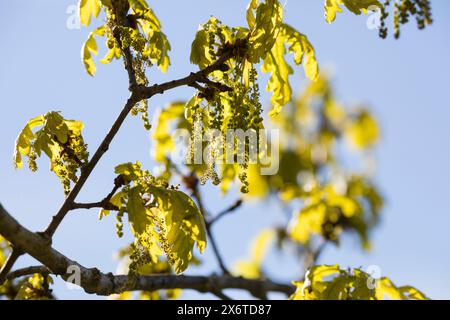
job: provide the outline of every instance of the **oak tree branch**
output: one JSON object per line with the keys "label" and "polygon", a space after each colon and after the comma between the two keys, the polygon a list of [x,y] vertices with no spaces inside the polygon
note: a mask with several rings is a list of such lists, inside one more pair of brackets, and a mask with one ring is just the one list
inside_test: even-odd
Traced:
{"label": "oak tree branch", "polygon": [[[70,259],[52,247],[49,241],[39,234],[30,231],[18,223],[0,204],[0,233],[17,248],[22,252],[27,253],[44,265],[52,274],[58,275],[67,281],[71,274],[67,273],[68,268],[75,266],[79,268],[80,274],[80,285],[86,292],[101,295],[109,295],[129,291],[141,290],[150,291],[165,289],[192,289],[201,292],[209,292],[213,293],[225,289],[240,289],[245,290],[257,297],[262,297],[268,292],[279,292],[290,296],[294,291],[294,287],[290,285],[277,283],[269,280],[249,279],[227,275],[197,276],[157,275],[139,276],[131,281],[127,275],[104,274],[96,268],[86,268],[77,262]],[[29,271],[36,271],[35,268]]]}

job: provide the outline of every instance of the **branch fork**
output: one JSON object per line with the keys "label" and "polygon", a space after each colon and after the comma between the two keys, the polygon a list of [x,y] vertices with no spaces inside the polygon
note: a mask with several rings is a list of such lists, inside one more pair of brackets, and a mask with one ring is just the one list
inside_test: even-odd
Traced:
{"label": "branch fork", "polygon": [[[63,255],[52,247],[52,237],[69,211],[76,209],[82,209],[101,208],[109,210],[119,210],[116,206],[110,203],[111,198],[124,183],[121,176],[116,177],[112,191],[102,201],[90,203],[78,203],[74,201],[97,164],[118,132],[121,126],[135,104],[144,99],[149,99],[153,96],[178,87],[187,85],[195,88],[204,93],[210,90],[217,90],[223,92],[233,90],[226,85],[212,81],[208,77],[209,73],[219,70],[225,71],[228,67],[225,63],[237,53],[240,53],[242,44],[238,43],[236,48],[231,45],[225,48],[216,62],[202,70],[191,73],[185,77],[160,84],[146,86],[138,84],[133,66],[133,57],[130,48],[123,49],[124,64],[129,76],[129,85],[130,95],[116,120],[88,163],[83,165],[79,178],[56,214],[43,232],[31,232],[19,223],[0,205],[0,234],[11,243],[13,249],[5,264],[0,272],[0,286],[4,281],[36,273],[60,275],[66,282],[69,278],[68,267],[77,266],[81,274],[81,281],[80,286],[88,293],[94,293],[100,295],[107,295],[135,290],[186,289],[192,289],[202,292],[210,292],[222,299],[230,299],[221,290],[229,288],[246,290],[258,297],[265,297],[266,292],[273,291],[281,292],[289,295],[294,292],[294,286],[276,283],[269,280],[254,280],[231,276],[225,266],[219,253],[210,229],[212,224],[226,214],[235,210],[241,205],[239,201],[207,223],[207,231],[222,270],[224,274],[220,276],[187,276],[161,275],[139,276],[131,283],[128,276],[122,275],[105,274],[95,268],[89,269]],[[29,267],[10,272],[17,259],[25,252],[43,264]],[[195,195],[201,208],[202,214],[206,214],[198,191]],[[115,32],[116,39],[120,42],[120,35]]]}

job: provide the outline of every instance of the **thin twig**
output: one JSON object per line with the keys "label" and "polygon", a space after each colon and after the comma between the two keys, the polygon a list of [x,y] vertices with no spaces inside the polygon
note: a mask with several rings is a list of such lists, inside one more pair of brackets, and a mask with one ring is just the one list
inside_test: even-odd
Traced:
{"label": "thin twig", "polygon": [[26,276],[38,273],[41,274],[50,274],[51,272],[47,267],[43,266],[31,266],[24,268],[15,270],[15,271],[10,272],[7,276],[7,280],[11,280],[24,276]]}
{"label": "thin twig", "polygon": [[107,210],[118,211],[119,209],[118,207],[110,203],[106,203],[102,201],[101,202],[89,203],[78,203],[74,202],[72,206],[72,209],[88,209],[99,208]]}
{"label": "thin twig", "polygon": [[242,199],[239,199],[236,201],[229,207],[216,215],[216,216],[209,220],[209,222],[208,222],[210,226],[217,222],[219,220],[226,215],[236,210],[242,205],[243,201]]}
{"label": "thin twig", "polygon": [[214,253],[218,262],[219,266],[223,273],[229,275],[230,273],[227,268],[220,253],[216,242],[211,230],[210,226],[207,223],[206,225],[206,230]]}
{"label": "thin twig", "polygon": [[212,233],[210,224],[207,221],[208,212],[206,210],[203,203],[202,198],[197,186],[196,186],[194,190],[193,191],[193,196],[197,201],[199,208],[199,209],[203,216],[205,220],[205,223],[206,231],[214,253],[220,268],[224,274],[229,275],[230,273],[225,265],[224,261],[219,251],[218,246],[215,240],[213,233]]}
{"label": "thin twig", "polygon": [[106,210],[111,210],[118,211],[119,209],[117,206],[113,205],[110,201],[111,199],[120,187],[124,185],[124,181],[121,175],[118,175],[114,180],[114,186],[110,193],[102,200],[98,202],[88,203],[80,203],[74,202],[72,205],[71,209],[83,209],[102,208]]}
{"label": "thin twig", "polygon": [[0,272],[0,285],[1,285],[5,282],[10,271],[19,257],[20,257],[22,253],[17,249],[13,247],[12,251],[7,259]]}
{"label": "thin twig", "polygon": [[92,158],[81,173],[81,175],[61,207],[57,213],[52,219],[50,223],[44,232],[45,236],[51,239],[56,230],[67,214],[73,206],[75,199],[79,193],[95,167],[103,155],[109,148],[111,142],[119,130],[128,114],[137,101],[135,95],[131,93],[131,95],[121,112],[108,133],[105,137]]}

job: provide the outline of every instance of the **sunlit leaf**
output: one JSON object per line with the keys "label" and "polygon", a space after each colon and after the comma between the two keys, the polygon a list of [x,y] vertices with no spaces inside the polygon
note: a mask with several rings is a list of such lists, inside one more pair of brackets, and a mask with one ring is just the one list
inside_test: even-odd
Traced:
{"label": "sunlit leaf", "polygon": [[[258,63],[260,59],[264,59],[268,53],[276,43],[276,39],[281,35],[283,14],[283,8],[278,0],[266,0],[259,3],[259,1],[251,1],[247,10],[247,20],[251,29],[251,32],[249,40],[249,49],[248,54],[249,58],[252,63]],[[256,13],[254,17],[252,11],[255,9]]]}
{"label": "sunlit leaf", "polygon": [[105,36],[105,29],[103,25],[90,33],[87,39],[82,48],[82,60],[86,70],[90,76],[94,76],[96,71],[96,67],[92,55],[98,55],[98,48],[97,43],[94,36]]}
{"label": "sunlit leaf", "polygon": [[289,46],[289,52],[294,53],[294,62],[298,65],[303,64],[306,76],[313,81],[317,81],[319,74],[319,70],[318,63],[316,59],[314,49],[306,36],[300,33],[287,24],[283,25],[284,36],[286,37],[286,41]]}
{"label": "sunlit leaf", "polygon": [[289,299],[298,300],[382,300],[386,298],[396,300],[418,299],[419,300],[426,299],[426,296],[418,290],[409,286],[398,288],[387,278],[382,278],[378,280],[373,278],[367,273],[359,269],[341,270],[338,265],[329,266],[327,265],[314,266],[307,271],[304,281],[294,282],[297,288],[296,292]]}
{"label": "sunlit leaf", "polygon": [[90,24],[91,18],[92,17],[98,17],[98,16],[100,12],[101,4],[100,0],[80,0],[79,3],[79,9],[80,19],[81,23],[87,26]]}
{"label": "sunlit leaf", "polygon": [[[37,171],[36,158],[41,156],[43,151],[49,157],[50,163],[50,168],[59,178],[64,188],[66,195],[70,190],[70,182],[77,182],[77,172],[88,160],[87,146],[84,142],[81,132],[83,128],[83,124],[78,121],[64,119],[58,112],[48,112],[29,121],[19,135],[16,141],[14,155],[14,164],[16,168],[23,168],[22,156],[28,157],[28,165],[31,171]],[[37,127],[42,127],[38,130],[33,132]]]}
{"label": "sunlit leaf", "polygon": [[364,13],[372,6],[376,6],[381,7],[380,1],[376,0],[325,0],[325,14],[326,20],[329,24],[334,21],[337,13],[343,11],[341,7],[343,4],[348,10],[357,15]]}
{"label": "sunlit leaf", "polygon": [[[128,219],[137,242],[147,249],[154,262],[163,250],[176,273],[182,273],[188,266],[193,257],[193,248],[195,244],[199,251],[203,252],[206,245],[206,235],[204,219],[198,208],[192,199],[181,191],[163,186],[162,182],[150,175],[148,171],[142,170],[140,164],[125,163],[117,166],[115,172],[123,177],[126,184],[118,194],[116,199],[111,199],[112,203],[128,214]],[[108,214],[104,211],[103,215]]]}

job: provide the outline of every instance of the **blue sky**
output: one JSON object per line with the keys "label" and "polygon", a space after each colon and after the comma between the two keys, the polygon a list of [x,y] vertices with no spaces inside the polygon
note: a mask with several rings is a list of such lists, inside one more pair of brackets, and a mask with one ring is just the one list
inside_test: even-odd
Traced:
{"label": "blue sky", "polygon": [[[383,273],[399,285],[408,284],[416,286],[433,298],[450,298],[450,257],[448,250],[450,242],[449,171],[450,103],[449,91],[450,57],[450,3],[445,0],[433,0],[434,25],[424,31],[418,31],[413,23],[403,29],[401,40],[380,40],[376,32],[366,27],[367,17],[341,14],[331,26],[324,21],[322,1],[288,0],[286,4],[286,21],[307,35],[315,47],[320,64],[333,70],[335,86],[339,97],[350,103],[366,102],[381,122],[383,139],[376,153],[378,163],[376,179],[387,200],[382,222],[373,235],[373,249],[370,253],[362,252],[354,238],[345,238],[340,248],[328,247],[319,262],[352,267],[378,265]],[[12,154],[15,138],[28,119],[51,110],[60,110],[66,118],[81,120],[85,123],[85,139],[93,152],[119,112],[128,94],[126,74],[120,61],[107,66],[98,65],[97,75],[93,79],[86,74],[80,60],[80,49],[90,29],[67,29],[66,24],[69,6],[77,4],[75,0],[3,1],[0,5],[0,28],[2,32],[0,68],[0,100],[2,119],[0,130],[0,202],[20,221],[33,230],[42,230],[63,201],[62,189],[57,179],[49,172],[47,160],[39,161],[40,170],[33,174],[26,170],[15,171],[12,165]],[[160,82],[182,76],[195,69],[189,62],[190,45],[198,25],[214,15],[228,25],[244,25],[246,1],[231,0],[227,1],[213,0],[169,1],[149,1],[161,21],[172,46],[172,65],[167,74],[150,72],[150,82]],[[117,269],[112,252],[128,243],[129,231],[124,239],[116,238],[113,218],[97,221],[97,211],[75,211],[69,214],[57,232],[54,241],[55,248],[88,267],[96,266],[106,272]],[[150,158],[151,142],[139,119],[129,117],[78,199],[88,202],[101,199],[112,186],[114,165],[140,159],[149,169],[154,165]],[[215,229],[219,244],[227,260],[232,262],[246,255],[250,239],[264,226],[270,226],[281,217],[275,204],[270,202],[247,204],[237,213],[223,220]],[[281,280],[289,281],[296,273],[292,259],[270,255],[266,267],[274,274],[282,274]],[[181,88],[149,101],[151,112],[171,101],[188,98],[192,92],[190,88]],[[218,212],[237,196],[232,194],[224,199],[214,188],[206,188],[207,204],[211,211]],[[57,281],[56,294],[62,298],[93,298],[80,291],[66,289],[62,281]],[[218,269],[211,252],[206,250],[204,267],[190,273],[209,273]],[[299,68],[294,81],[299,88],[304,76]],[[32,259],[22,257],[17,266],[35,263]],[[184,297],[210,297],[188,291]],[[248,297],[239,293],[237,297]]]}

